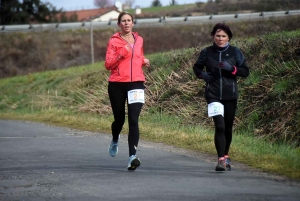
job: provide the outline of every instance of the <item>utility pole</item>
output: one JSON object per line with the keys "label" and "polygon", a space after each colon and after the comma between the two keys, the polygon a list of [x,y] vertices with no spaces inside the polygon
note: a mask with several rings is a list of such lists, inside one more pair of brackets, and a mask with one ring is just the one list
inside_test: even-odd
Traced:
{"label": "utility pole", "polygon": [[90,33],[91,47],[91,61],[93,65],[94,63],[94,50],[93,35],[93,30],[92,19],[90,16]]}

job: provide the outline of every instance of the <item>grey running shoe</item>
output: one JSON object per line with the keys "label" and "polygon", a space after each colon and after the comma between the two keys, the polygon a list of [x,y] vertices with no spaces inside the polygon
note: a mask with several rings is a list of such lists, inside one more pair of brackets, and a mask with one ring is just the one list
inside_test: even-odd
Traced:
{"label": "grey running shoe", "polygon": [[220,160],[219,158],[218,162],[217,167],[216,165],[215,171],[225,171],[226,170],[226,166],[225,159]]}
{"label": "grey running shoe", "polygon": [[230,162],[231,162],[230,158],[225,158],[226,168],[227,171],[230,171],[231,169],[231,167]]}
{"label": "grey running shoe", "polygon": [[118,151],[118,142],[113,142],[113,141],[112,139],[110,146],[109,145],[109,150],[108,150],[111,157],[115,157],[117,155]]}
{"label": "grey running shoe", "polygon": [[127,169],[130,170],[134,170],[138,167],[139,167],[141,163],[140,160],[135,156],[137,155],[133,155],[131,156],[130,156]]}

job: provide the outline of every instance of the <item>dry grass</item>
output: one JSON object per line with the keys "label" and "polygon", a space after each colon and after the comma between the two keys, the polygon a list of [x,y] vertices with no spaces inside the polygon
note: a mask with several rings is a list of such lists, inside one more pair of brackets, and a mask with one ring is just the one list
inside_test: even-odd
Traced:
{"label": "dry grass", "polygon": [[[2,33],[0,39],[0,78],[21,75],[25,75],[29,73],[60,69],[83,65],[91,63],[91,54],[90,35],[89,31],[83,30],[67,31],[63,32],[59,31],[32,32],[26,33]],[[192,47],[194,48],[204,44],[211,40],[210,34],[213,24],[209,23],[205,24],[196,24],[180,26],[176,25],[171,26],[157,27],[135,28],[134,31],[137,31],[144,39],[145,52],[148,54]],[[232,22],[227,22],[231,27],[234,34],[234,38],[260,36],[269,33],[284,31],[294,30],[300,27],[300,23],[297,16],[290,17],[265,19],[260,21]],[[107,41],[112,34],[117,31],[116,29],[94,30],[94,56],[96,62],[104,60]]]}

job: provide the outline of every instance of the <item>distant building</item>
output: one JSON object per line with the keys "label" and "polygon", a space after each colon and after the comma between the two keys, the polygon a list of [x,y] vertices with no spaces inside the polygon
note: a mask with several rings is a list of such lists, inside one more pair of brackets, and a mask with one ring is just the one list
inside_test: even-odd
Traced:
{"label": "distant building", "polygon": [[90,21],[90,20],[95,21],[104,21],[115,20],[117,19],[120,12],[119,12],[115,6],[111,7],[94,9],[80,10],[77,10],[64,12],[60,13],[57,15],[57,19],[60,21],[64,21],[61,19],[69,19],[66,21],[75,21],[79,22]]}
{"label": "distant building", "polygon": [[135,14],[138,15],[142,13],[142,11],[140,7],[141,6],[136,6],[135,10]]}

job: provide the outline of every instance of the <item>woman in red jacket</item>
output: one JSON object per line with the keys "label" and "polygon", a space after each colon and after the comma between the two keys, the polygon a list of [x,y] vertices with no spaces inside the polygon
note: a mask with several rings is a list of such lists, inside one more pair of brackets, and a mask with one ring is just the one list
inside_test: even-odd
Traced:
{"label": "woman in red jacket", "polygon": [[116,156],[118,149],[118,144],[119,136],[125,122],[125,104],[127,100],[128,116],[129,132],[128,136],[129,154],[128,170],[135,170],[140,164],[140,160],[136,157],[136,152],[139,140],[139,130],[138,121],[141,110],[145,100],[144,93],[144,84],[145,78],[142,67],[145,66],[149,68],[150,64],[149,60],[144,57],[143,48],[143,38],[136,32],[131,32],[134,25],[132,15],[126,12],[121,12],[118,17],[118,26],[120,27],[121,31],[114,34],[110,39],[107,46],[105,65],[106,69],[111,71],[110,78],[109,76],[108,92],[114,117],[114,120],[111,126],[112,130],[112,140],[109,148],[109,152],[112,157]]}

